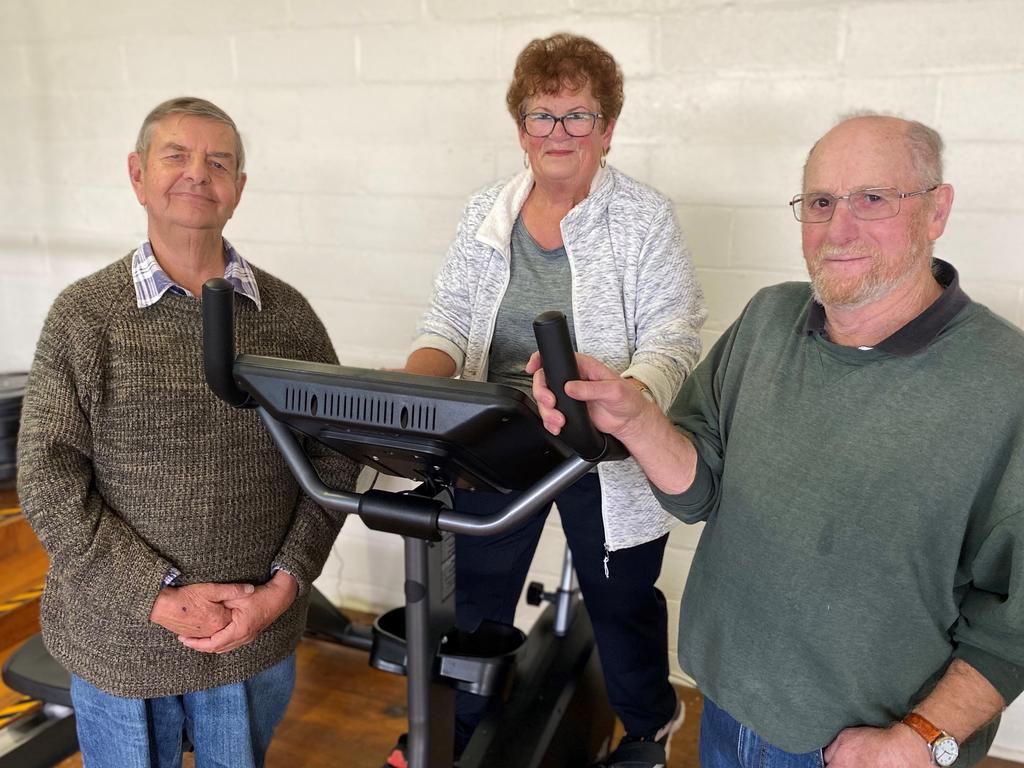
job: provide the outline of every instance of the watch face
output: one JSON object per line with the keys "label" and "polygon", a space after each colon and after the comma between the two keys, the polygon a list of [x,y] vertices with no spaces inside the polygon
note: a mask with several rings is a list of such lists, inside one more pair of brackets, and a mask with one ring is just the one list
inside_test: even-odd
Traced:
{"label": "watch face", "polygon": [[956,741],[952,737],[944,736],[933,743],[932,749],[934,761],[937,765],[945,767],[950,766],[957,760],[958,754],[958,746]]}

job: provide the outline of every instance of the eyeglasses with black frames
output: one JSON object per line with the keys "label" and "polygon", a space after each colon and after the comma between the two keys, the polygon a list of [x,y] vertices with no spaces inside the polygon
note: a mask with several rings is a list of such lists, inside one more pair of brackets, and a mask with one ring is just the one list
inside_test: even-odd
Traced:
{"label": "eyeglasses with black frames", "polygon": [[901,209],[901,203],[903,199],[927,194],[937,189],[939,184],[925,189],[913,192],[902,192],[895,187],[871,188],[853,191],[844,196],[836,196],[823,192],[814,192],[796,195],[789,203],[796,219],[803,223],[826,223],[830,221],[840,200],[846,200],[851,214],[856,218],[862,220],[881,220],[897,216]]}
{"label": "eyeglasses with black frames", "polygon": [[603,118],[603,114],[591,112],[571,112],[559,117],[543,112],[534,112],[521,115],[521,121],[527,134],[536,138],[545,138],[552,134],[557,124],[561,123],[567,135],[576,138],[580,138],[588,136],[592,133],[598,119]]}

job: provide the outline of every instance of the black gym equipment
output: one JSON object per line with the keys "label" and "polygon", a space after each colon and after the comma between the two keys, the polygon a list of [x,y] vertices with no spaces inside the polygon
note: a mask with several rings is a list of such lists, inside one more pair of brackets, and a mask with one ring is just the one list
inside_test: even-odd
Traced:
{"label": "black gym equipment", "polygon": [[[27,640],[6,659],[3,669],[3,679],[8,688],[46,703],[0,729],[0,768],[25,768],[55,764],[77,751],[75,721],[70,709],[69,676],[49,655],[43,646],[40,635],[35,635]],[[28,376],[25,372],[0,373],[0,489],[13,486],[16,474],[16,449],[23,399]]]}
{"label": "black gym equipment", "polygon": [[41,707],[5,726],[0,732],[0,768],[37,768],[54,765],[77,752],[78,746],[74,714],[71,709],[69,674],[46,652],[40,635],[35,635],[23,643],[6,661],[3,668],[3,681],[9,688],[44,703]]}
{"label": "black gym equipment", "polygon": [[[518,526],[601,461],[623,457],[622,448],[591,425],[584,404],[563,395],[564,381],[579,377],[563,315],[549,311],[533,323],[549,384],[568,423],[559,439],[544,430],[532,402],[521,392],[505,386],[234,354],[233,288],[226,280],[213,279],[203,289],[204,353],[207,381],[217,395],[235,407],[255,407],[303,490],[322,507],[360,516],[367,527],[404,536],[406,606],[383,616],[375,623],[371,665],[408,676],[409,764],[412,768],[452,768],[455,688],[497,696],[458,762],[459,768],[569,768],[588,765],[609,747],[615,717],[607,702],[588,616],[564,573],[557,604],[546,609],[527,638],[512,627],[485,624],[473,635],[454,631],[454,533],[489,536]],[[374,490],[357,494],[326,487],[303,450],[298,435],[311,438],[384,473],[421,481],[419,487],[407,493]],[[517,500],[497,514],[481,517],[453,511],[450,492],[456,483],[478,488],[522,491]]]}
{"label": "black gym equipment", "polygon": [[14,481],[16,471],[16,447],[23,397],[27,380],[27,373],[16,372],[14,373],[0,373],[0,488]]}

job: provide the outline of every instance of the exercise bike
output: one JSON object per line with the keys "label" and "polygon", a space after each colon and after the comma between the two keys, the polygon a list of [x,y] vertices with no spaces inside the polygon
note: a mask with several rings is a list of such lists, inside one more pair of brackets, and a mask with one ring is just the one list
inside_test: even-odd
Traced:
{"label": "exercise bike", "polygon": [[[514,387],[234,354],[233,286],[217,277],[203,287],[204,359],[207,382],[215,394],[234,407],[255,408],[303,490],[322,507],[359,516],[368,528],[403,535],[406,605],[375,621],[370,665],[408,676],[408,757],[411,768],[452,768],[455,689],[492,696],[492,703],[458,762],[459,768],[567,768],[585,766],[604,755],[610,745],[615,716],[607,701],[589,619],[572,585],[571,567],[563,573],[555,604],[543,612],[528,637],[509,625],[484,623],[476,633],[454,630],[455,557],[454,534],[488,535],[514,529],[603,460],[621,459],[627,454],[617,442],[592,427],[584,404],[564,395],[564,381],[579,378],[564,316],[556,311],[542,314],[533,323],[548,382],[568,423],[558,438],[544,430],[531,400]],[[324,485],[300,444],[300,436],[317,441],[382,473],[417,480],[420,486],[409,492],[368,491],[360,495]],[[456,485],[521,494],[503,510],[490,516],[467,515],[451,509],[451,491]],[[531,585],[531,599],[543,591]]]}

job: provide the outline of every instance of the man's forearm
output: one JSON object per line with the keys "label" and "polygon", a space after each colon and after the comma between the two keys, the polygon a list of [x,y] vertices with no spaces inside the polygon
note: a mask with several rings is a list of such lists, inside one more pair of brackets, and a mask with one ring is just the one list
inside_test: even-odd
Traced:
{"label": "man's forearm", "polygon": [[679,494],[690,488],[695,477],[697,462],[697,453],[691,441],[679,432],[669,420],[652,402],[644,411],[642,415],[636,419],[618,436],[649,479],[658,489],[668,494]]}
{"label": "man's forearm", "polygon": [[968,663],[960,659],[954,659],[929,696],[913,709],[938,728],[947,732],[961,743],[977,730],[1000,714],[1006,704],[999,692],[984,676]]}

